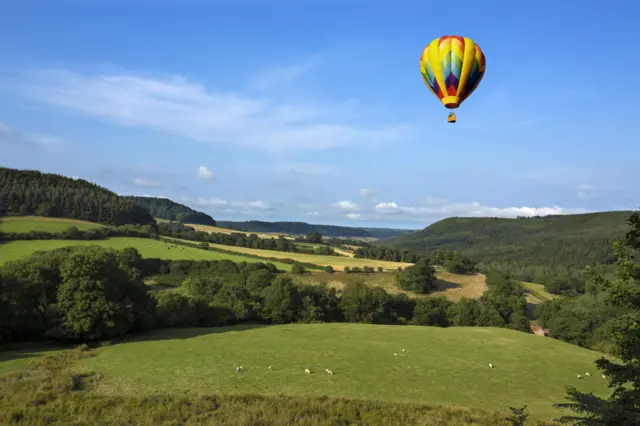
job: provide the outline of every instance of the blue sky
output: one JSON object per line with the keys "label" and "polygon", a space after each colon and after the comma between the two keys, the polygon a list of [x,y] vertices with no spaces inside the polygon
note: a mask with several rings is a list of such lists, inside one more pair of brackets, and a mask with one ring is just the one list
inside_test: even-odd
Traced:
{"label": "blue sky", "polygon": [[[4,2],[0,16],[0,166],[43,170],[88,179],[122,194],[164,196],[225,220],[301,220],[313,223],[420,228],[448,216],[515,216],[638,208],[640,197],[638,117],[640,85],[633,72],[640,68],[635,17],[640,16],[640,3],[632,0],[600,2],[574,1],[557,2],[467,1],[446,2],[318,1],[51,1]],[[487,55],[487,73],[477,90],[458,110],[458,124],[446,124],[447,111],[422,83],[418,67],[420,53],[429,40],[449,33],[472,37]]]}

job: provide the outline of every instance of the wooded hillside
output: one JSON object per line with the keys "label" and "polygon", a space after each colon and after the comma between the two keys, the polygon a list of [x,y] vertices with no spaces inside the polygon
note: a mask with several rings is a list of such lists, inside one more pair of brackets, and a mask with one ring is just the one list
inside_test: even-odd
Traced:
{"label": "wooded hillside", "polygon": [[216,221],[210,216],[204,213],[195,210],[185,205],[178,203],[166,198],[147,197],[139,196],[125,196],[124,198],[133,202],[137,205],[146,209],[153,217],[163,219],[185,223],[198,224],[203,225],[216,226]]}
{"label": "wooded hillside", "polygon": [[31,215],[66,218],[71,218],[112,225],[137,224],[149,224],[155,222],[152,216],[145,210],[113,192],[85,180],[69,178],[58,174],[42,173],[38,171],[0,168],[0,216],[25,215]]}
{"label": "wooded hillside", "polygon": [[460,251],[483,264],[498,267],[507,265],[512,272],[519,273],[528,270],[525,274],[532,278],[540,273],[534,270],[543,268],[551,270],[566,269],[577,271],[590,264],[610,264],[614,259],[611,243],[623,237],[629,226],[627,221],[631,211],[615,211],[599,213],[510,219],[492,218],[449,218],[433,224],[423,230],[392,238],[379,243],[384,246],[421,251],[429,251],[440,248]]}
{"label": "wooded hillside", "polygon": [[279,233],[295,235],[305,235],[311,232],[318,232],[326,237],[349,237],[372,238],[387,238],[399,235],[410,231],[400,229],[376,228],[360,228],[329,225],[316,225],[303,222],[279,222],[247,221],[243,222],[235,221],[218,221],[218,226],[225,228],[248,232],[263,233]]}

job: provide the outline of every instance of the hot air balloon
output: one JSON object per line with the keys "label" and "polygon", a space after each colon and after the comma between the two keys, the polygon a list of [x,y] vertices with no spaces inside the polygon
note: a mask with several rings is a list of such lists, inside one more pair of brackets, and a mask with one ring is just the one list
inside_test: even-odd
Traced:
{"label": "hot air balloon", "polygon": [[[486,60],[481,48],[470,38],[458,36],[443,36],[433,40],[424,48],[420,60],[420,71],[424,82],[432,93],[437,97],[447,109],[456,109],[470,96],[480,83],[485,73]],[[448,122],[456,123],[455,113],[451,112],[448,117]]]}

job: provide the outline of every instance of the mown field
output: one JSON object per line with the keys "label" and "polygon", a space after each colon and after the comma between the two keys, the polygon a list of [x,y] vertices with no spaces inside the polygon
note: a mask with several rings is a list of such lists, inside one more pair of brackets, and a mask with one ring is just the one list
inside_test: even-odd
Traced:
{"label": "mown field", "polygon": [[537,304],[548,300],[552,300],[560,296],[558,296],[553,294],[546,291],[543,284],[532,283],[523,281],[522,284],[527,292],[527,303]]}
{"label": "mown field", "polygon": [[[364,281],[369,285],[382,288],[386,291],[393,294],[404,293],[411,297],[425,297],[422,295],[401,289],[395,285],[395,274],[392,272],[376,273],[372,274],[354,273],[336,272],[332,274],[321,272],[306,274],[298,278],[303,282],[311,284],[327,283],[329,286],[339,289],[343,288],[349,281],[360,279]],[[441,268],[437,268],[436,273],[438,289],[434,292],[429,294],[429,296],[443,296],[452,301],[459,301],[462,297],[469,298],[479,298],[486,290],[486,279],[483,274],[467,275],[460,275],[447,272]]]}
{"label": "mown field", "polygon": [[288,258],[301,262],[307,262],[322,266],[331,266],[336,270],[342,271],[345,266],[350,268],[353,267],[361,267],[368,266],[376,268],[381,266],[386,270],[395,270],[399,267],[405,267],[413,265],[409,263],[394,262],[379,260],[365,259],[337,256],[315,255],[310,254],[286,252],[221,245],[210,243],[211,247],[228,250],[240,253],[245,253],[265,257]]}
{"label": "mown field", "polygon": [[74,226],[81,230],[86,230],[103,226],[98,224],[74,219],[53,218],[34,216],[20,216],[16,217],[4,217],[0,218],[0,232],[14,232],[18,233],[34,231],[57,233],[65,230],[71,226]]}
{"label": "mown field", "polygon": [[[80,362],[77,368],[86,373],[97,373],[101,378],[92,392],[111,397],[165,394],[194,396],[210,394],[241,395],[246,394],[351,398],[403,403],[463,406],[488,410],[506,410],[508,406],[528,406],[529,413],[538,418],[553,418],[560,413],[551,405],[564,400],[566,384],[575,385],[586,391],[605,396],[607,389],[592,363],[601,354],[559,341],[504,329],[463,327],[447,328],[407,326],[344,324],[292,324],[279,326],[185,329],[155,331],[149,339],[100,348],[98,356]],[[580,380],[575,376],[589,371],[593,376]],[[236,366],[244,366],[244,371],[236,373]],[[334,374],[330,377],[324,372],[328,367]],[[304,373],[305,368],[312,370],[310,376]]]}
{"label": "mown field", "polygon": [[261,238],[278,238],[280,235],[288,239],[292,239],[294,238],[286,234],[278,233],[258,233],[248,232],[236,230],[225,228],[210,226],[208,225],[190,224],[185,223],[185,226],[193,227],[195,229],[199,231],[207,232],[231,234],[232,233],[243,233],[246,235],[256,234]]}
{"label": "mown field", "polygon": [[[116,237],[103,240],[86,241],[72,240],[42,240],[16,241],[0,244],[0,265],[5,262],[25,257],[37,251],[48,250],[69,246],[96,245],[117,249],[123,249],[129,247],[135,248],[144,258],[158,258],[172,260],[179,260],[183,259],[192,260],[230,260],[234,262],[259,262],[259,259],[237,255],[205,250],[177,245],[168,249],[164,242],[151,239],[122,237]],[[279,262],[266,261],[274,264],[279,270],[290,271],[292,265]]]}

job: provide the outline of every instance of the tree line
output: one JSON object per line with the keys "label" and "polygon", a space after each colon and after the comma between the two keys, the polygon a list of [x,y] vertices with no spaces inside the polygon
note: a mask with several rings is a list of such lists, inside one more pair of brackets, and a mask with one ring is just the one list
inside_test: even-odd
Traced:
{"label": "tree line", "polygon": [[429,252],[420,252],[404,249],[391,248],[380,245],[366,245],[359,248],[355,251],[354,257],[397,262],[416,263],[425,258],[430,264],[442,266],[448,271],[453,273],[464,274],[472,273],[477,271],[477,264],[460,251],[456,250],[437,249]]}
{"label": "tree line", "polygon": [[216,221],[210,216],[204,213],[195,210],[189,207],[166,198],[135,196],[123,196],[124,199],[132,202],[148,211],[153,217],[177,222],[212,226],[216,226]]}
{"label": "tree line", "polygon": [[[292,322],[362,322],[380,324],[408,324],[450,326],[476,324],[528,329],[514,320],[510,301],[518,290],[517,283],[500,274],[495,275],[482,310],[472,309],[465,303],[454,304],[443,298],[410,298],[405,295],[393,295],[359,280],[350,281],[340,293],[326,285],[303,285],[296,282],[291,275],[278,272],[272,263],[236,263],[228,261],[173,261],[157,259],[143,259],[135,249],[114,250],[93,246],[64,248],[36,253],[28,258],[5,263],[0,269],[0,335],[3,342],[45,339],[80,341],[108,339],[158,327],[215,326],[236,324],[244,322],[283,323]],[[148,279],[157,286],[176,287],[182,290],[156,290],[144,283]]]}
{"label": "tree line", "polygon": [[148,224],[156,222],[152,216],[144,209],[108,190],[97,185],[81,179],[73,179],[55,174],[42,173],[37,171],[0,168],[0,216],[17,216],[34,215],[52,217],[72,218],[110,225],[137,224]]}

